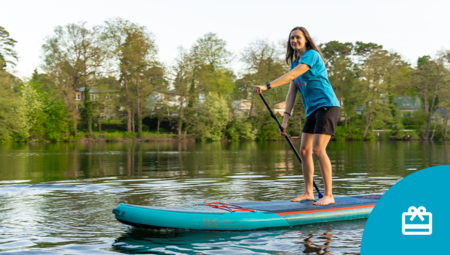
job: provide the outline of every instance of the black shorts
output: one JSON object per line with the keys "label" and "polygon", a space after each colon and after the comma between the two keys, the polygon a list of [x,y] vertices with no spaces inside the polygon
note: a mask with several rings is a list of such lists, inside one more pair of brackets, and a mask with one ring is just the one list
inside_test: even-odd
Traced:
{"label": "black shorts", "polygon": [[340,107],[332,106],[334,107],[322,107],[313,112],[310,116],[307,117],[302,131],[303,133],[320,134],[328,134],[333,136],[335,135],[337,123],[340,117]]}

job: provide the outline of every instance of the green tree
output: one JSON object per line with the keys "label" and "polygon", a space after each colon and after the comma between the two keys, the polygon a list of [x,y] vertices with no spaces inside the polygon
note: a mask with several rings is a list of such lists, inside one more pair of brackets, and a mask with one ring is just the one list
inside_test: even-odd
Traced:
{"label": "green tree", "polygon": [[[153,61],[149,67],[144,71],[143,94],[142,100],[149,100],[149,96],[156,92],[161,93],[168,93],[169,83],[167,76],[167,70],[161,62]],[[165,100],[161,100],[158,104],[158,109],[166,109],[163,111],[158,111],[157,115],[158,117],[158,125],[157,130],[159,133],[159,126],[162,119],[167,117],[167,111],[171,112],[174,110],[170,104]],[[149,114],[152,110],[145,106],[145,111],[142,116]],[[165,99],[166,97],[162,98]]]}
{"label": "green tree", "polygon": [[86,22],[81,22],[77,24],[69,24],[65,26],[57,26],[54,30],[54,35],[46,38],[46,43],[42,46],[44,54],[43,58],[44,62],[42,68],[53,81],[53,83],[64,98],[64,102],[71,111],[73,123],[74,135],[76,135],[77,125],[79,118],[79,114],[74,101],[76,88],[84,87],[85,98],[84,105],[90,134],[92,134],[92,106],[89,93],[91,85],[95,84],[101,68],[106,57],[105,46],[99,37],[101,28],[97,26],[90,28],[86,28]]}
{"label": "green tree", "polygon": [[[98,100],[95,101],[95,112],[94,117],[98,124],[98,130],[101,131],[102,129],[102,120],[114,120],[118,119],[120,114],[119,109],[120,109],[121,89],[121,85],[115,76],[98,77],[97,81],[96,86],[98,94]],[[105,119],[102,118],[105,117]]]}
{"label": "green tree", "polygon": [[[254,86],[263,84],[276,79],[289,71],[289,67],[285,64],[282,54],[283,49],[278,48],[275,44],[265,40],[255,40],[248,45],[241,53],[241,61],[246,67],[240,79],[236,80],[236,88],[232,96],[238,99],[249,99],[251,103],[248,118],[252,125],[257,131],[257,139],[275,139],[279,138],[278,128],[274,124],[265,106],[256,94],[252,92]],[[277,104],[285,101],[289,86],[283,86],[263,93],[273,110]],[[302,119],[304,115],[302,111],[295,110],[295,118],[293,118],[289,125],[293,127],[301,125]],[[302,103],[300,99],[296,103]],[[297,131],[295,128],[291,130]],[[294,108],[299,110],[299,107]]]}
{"label": "green tree", "polygon": [[[113,64],[118,67],[118,71],[121,77],[120,81],[123,82],[123,86],[125,91],[125,100],[128,118],[127,123],[127,128],[129,132],[134,131],[134,112],[136,112],[138,121],[137,120],[139,136],[140,138],[142,134],[142,128],[143,110],[142,103],[153,91],[168,85],[164,78],[165,70],[161,63],[156,61],[157,48],[152,35],[145,27],[120,18],[116,18],[106,21],[106,29],[104,35],[104,39],[109,43],[111,50],[111,55],[114,60]],[[134,89],[130,87],[134,84]],[[136,93],[132,94],[133,90]]]}
{"label": "green tree", "polygon": [[21,81],[4,70],[0,70],[0,142],[8,141],[12,140],[21,141],[25,140],[28,135],[27,131],[26,114],[26,110],[18,89]]}
{"label": "green tree", "polygon": [[433,84],[431,81],[430,77],[432,74],[435,67],[430,55],[424,55],[426,56],[419,57],[417,63],[417,67],[414,71],[413,76],[412,89],[415,90],[421,99],[424,106],[426,112],[430,112],[430,101],[431,97],[430,92],[432,90]]}
{"label": "green tree", "polygon": [[51,87],[42,89],[46,84],[42,84],[43,78],[40,79],[40,75],[36,74],[31,80],[24,82],[21,88],[21,94],[25,111],[28,135],[27,139],[38,140],[45,140],[60,141],[68,138],[67,135],[69,128],[70,113],[60,97],[53,95],[57,95],[57,93],[52,93],[55,89]]}
{"label": "green tree", "polygon": [[[441,107],[441,108],[446,109],[446,115],[444,119],[444,124],[443,137],[446,141],[447,137],[447,134],[448,122],[450,118],[450,90],[447,85],[444,90],[444,94],[443,96],[444,100],[442,100]],[[440,51],[440,53],[441,57],[445,60],[448,65],[450,62],[450,50],[444,49]]]}
{"label": "green tree", "polygon": [[[218,93],[220,97],[230,93],[233,89],[234,85],[232,81],[234,77],[233,73],[226,67],[231,61],[232,56],[231,52],[226,49],[226,41],[220,38],[214,33],[207,33],[202,37],[197,39],[196,43],[192,47],[190,51],[190,61],[193,65],[192,79],[190,84],[191,100],[197,99],[199,93]],[[191,101],[190,106],[196,103],[195,101]]]}
{"label": "green tree", "polygon": [[330,83],[332,84],[336,94],[339,99],[344,98],[344,88],[350,85],[354,77],[353,66],[354,68],[354,63],[351,58],[353,54],[354,45],[349,42],[345,43],[341,43],[337,41],[332,41],[320,45],[323,54],[327,62],[327,68],[329,76]]}
{"label": "green tree", "polygon": [[[181,130],[184,126],[187,129],[193,130],[193,127],[188,127],[195,123],[192,119],[196,119],[197,110],[199,107],[201,97],[208,97],[214,94],[223,99],[230,94],[234,87],[234,75],[232,71],[228,69],[228,65],[232,59],[232,54],[226,48],[226,41],[220,38],[215,33],[208,33],[198,39],[188,52],[181,49],[180,54],[173,69],[175,72],[175,80],[174,85],[180,95],[180,101],[188,99],[187,109],[184,108],[184,104],[180,104],[180,120],[178,126],[179,134],[181,134]],[[185,95],[185,88],[187,81],[189,89]]]}
{"label": "green tree", "polygon": [[190,85],[193,80],[194,64],[193,64],[189,54],[185,49],[180,46],[178,49],[179,53],[177,57],[175,58],[174,63],[171,68],[172,77],[172,83],[174,87],[177,94],[179,100],[178,115],[178,127],[177,127],[179,139],[182,139],[182,135],[183,127],[186,121],[184,114],[185,106],[189,102],[190,90]]}
{"label": "green tree", "polygon": [[110,20],[106,21],[106,29],[103,36],[104,40],[108,42],[111,56],[113,60],[113,65],[116,66],[121,77],[120,82],[123,83],[123,87],[125,91],[125,100],[127,115],[127,128],[128,132],[132,132],[132,105],[130,97],[129,78],[130,80],[130,69],[132,69],[133,64],[132,60],[133,50],[133,46],[131,42],[132,35],[141,28],[136,24],[120,18],[115,18]]}
{"label": "green tree", "polygon": [[19,90],[21,82],[19,79],[5,70],[8,64],[14,66],[17,64],[13,60],[18,61],[18,53],[13,49],[17,41],[11,38],[10,37],[9,32],[0,26],[0,141],[7,141],[11,140],[22,141],[28,136],[26,118],[26,110]]}
{"label": "green tree", "polygon": [[[85,23],[80,23],[79,33],[81,53],[82,77],[82,81],[85,89],[84,108],[86,112],[88,130],[90,135],[92,136],[92,132],[94,113],[94,105],[91,98],[90,93],[91,88],[96,84],[102,70],[103,64],[107,57],[107,48],[101,37],[102,28],[97,26],[90,29],[84,27]],[[97,102],[98,98],[92,98]]]}
{"label": "green tree", "polygon": [[423,139],[429,139],[429,132],[433,115],[438,106],[442,106],[446,104],[447,99],[444,95],[447,88],[449,71],[445,66],[445,60],[446,58],[445,51],[438,52],[437,57],[434,59],[427,55],[418,58],[417,64],[417,68],[414,70],[413,75],[412,89],[419,97],[423,103],[428,119],[425,131],[423,135]]}
{"label": "green tree", "polygon": [[[424,138],[429,140],[429,132],[433,114],[439,104],[437,101],[439,92],[444,92],[441,90],[446,89],[450,81],[450,73],[448,69],[444,66],[444,62],[445,56],[442,52],[438,52],[436,59],[432,61],[428,59],[422,62],[421,66],[418,67],[427,80],[424,80],[425,83],[431,83],[433,91],[431,99],[431,104],[428,112],[428,116],[427,126]],[[444,96],[444,100],[447,100]]]}
{"label": "green tree", "polygon": [[137,125],[138,123],[138,135],[140,139],[142,136],[142,130],[143,108],[141,102],[147,98],[154,91],[159,90],[163,90],[167,87],[167,83],[164,78],[165,69],[163,68],[162,64],[155,60],[157,52],[157,48],[153,39],[153,35],[146,30],[145,27],[140,27],[128,35],[127,42],[130,46],[130,71],[129,69],[130,77],[135,85],[136,110],[138,118]]}
{"label": "green tree", "polygon": [[[255,104],[255,94],[252,92],[253,86],[264,84],[277,78],[285,73],[289,70],[280,57],[280,52],[274,44],[266,40],[255,40],[242,50],[240,61],[244,63],[247,69],[242,78],[237,82],[238,86],[237,89],[242,97],[246,99],[251,98],[251,104],[249,114],[249,118],[251,118],[254,112]],[[267,95],[273,96],[273,98],[269,97],[270,101],[278,103],[284,100],[289,86],[284,86],[279,89],[267,92]]]}
{"label": "green tree", "polygon": [[195,113],[192,117],[187,120],[192,123],[189,123],[190,131],[194,136],[201,140],[209,140],[216,141],[221,140],[225,133],[227,125],[231,120],[228,105],[225,99],[221,98],[216,94],[210,94],[212,95],[207,95],[204,102],[198,105],[195,109]]}
{"label": "green tree", "polygon": [[0,70],[4,70],[7,66],[7,64],[8,64],[14,67],[17,63],[13,60],[18,61],[18,53],[13,49],[17,41],[11,38],[10,37],[9,32],[5,30],[5,28],[0,26]]}
{"label": "green tree", "polygon": [[354,116],[355,102],[358,102],[357,95],[352,91],[356,83],[355,64],[352,58],[354,51],[354,47],[353,43],[347,42],[348,43],[343,43],[336,41],[332,41],[320,45],[323,54],[327,62],[327,68],[330,82],[341,104],[341,112],[345,117],[345,127],[347,127],[349,118]]}
{"label": "green tree", "polygon": [[371,126],[384,126],[393,121],[392,108],[394,86],[399,84],[392,82],[402,75],[402,70],[405,66],[404,61],[401,61],[400,57],[397,53],[392,53],[382,49],[383,46],[371,43],[356,42],[355,49],[356,53],[359,58],[359,62],[357,68],[357,75],[359,79],[359,85],[355,92],[359,95],[365,108],[363,112],[364,124],[363,139],[367,138],[368,131]]}

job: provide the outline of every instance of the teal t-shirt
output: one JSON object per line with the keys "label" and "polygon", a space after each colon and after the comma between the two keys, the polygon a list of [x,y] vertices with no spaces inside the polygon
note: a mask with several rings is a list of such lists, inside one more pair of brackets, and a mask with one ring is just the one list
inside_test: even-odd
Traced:
{"label": "teal t-shirt", "polygon": [[324,63],[320,54],[316,51],[312,49],[308,49],[299,61],[299,58],[295,59],[291,66],[291,70],[295,68],[298,65],[303,63],[309,66],[311,68],[307,72],[299,76],[293,80],[298,89],[301,94],[307,117],[319,108],[335,106],[340,107],[338,100],[328,79],[328,74]]}

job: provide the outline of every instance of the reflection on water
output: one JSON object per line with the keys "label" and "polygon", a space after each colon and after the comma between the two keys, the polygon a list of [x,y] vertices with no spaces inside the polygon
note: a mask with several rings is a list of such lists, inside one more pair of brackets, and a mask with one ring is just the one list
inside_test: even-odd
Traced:
{"label": "reflection on water", "polygon": [[[307,254],[358,254],[365,220],[347,221],[247,232],[161,231],[152,231],[129,228],[116,221],[110,210],[121,203],[160,206],[190,206],[213,201],[228,202],[289,199],[298,195],[304,187],[300,165],[288,145],[282,142],[244,142],[240,143],[106,143],[16,144],[0,145],[0,252],[23,254],[23,251],[52,254],[152,253],[171,254],[250,254],[254,253]],[[448,147],[445,142],[331,142],[327,150],[333,165],[333,186],[335,195],[351,195],[384,192],[402,178],[423,168],[449,163]],[[318,169],[316,170],[316,183],[323,188]]]}
{"label": "reflection on water", "polygon": [[269,253],[280,252],[278,253],[299,254],[307,253],[318,254],[327,254],[343,252],[348,253],[358,253],[361,240],[362,230],[366,220],[356,220],[348,224],[348,222],[340,222],[313,224],[304,226],[297,226],[285,229],[278,228],[255,231],[237,231],[233,232],[227,231],[197,231],[175,230],[150,230],[133,228],[129,228],[121,237],[117,238],[113,245],[114,249],[118,251],[133,253],[160,253],[171,254],[175,253],[194,254],[238,254]]}

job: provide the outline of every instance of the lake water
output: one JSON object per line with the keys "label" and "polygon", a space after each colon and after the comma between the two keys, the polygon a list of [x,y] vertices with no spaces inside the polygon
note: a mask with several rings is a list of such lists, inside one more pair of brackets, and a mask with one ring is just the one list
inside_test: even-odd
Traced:
{"label": "lake water", "polygon": [[[132,228],[117,222],[110,210],[121,203],[158,206],[200,205],[204,202],[214,202],[265,201],[290,199],[300,194],[304,188],[300,164],[285,141],[273,142],[205,143],[114,143],[0,144],[0,252],[7,254],[115,254],[119,253],[136,254],[265,254],[359,254],[362,235],[366,220],[358,220],[313,224],[294,227],[235,232],[191,231],[161,231]],[[376,193],[383,193],[402,178],[423,168],[449,163],[449,145],[444,142],[398,141],[383,141],[379,142],[330,142],[327,150],[333,165],[333,191],[336,196]],[[316,162],[316,183],[323,189],[318,167]]]}

